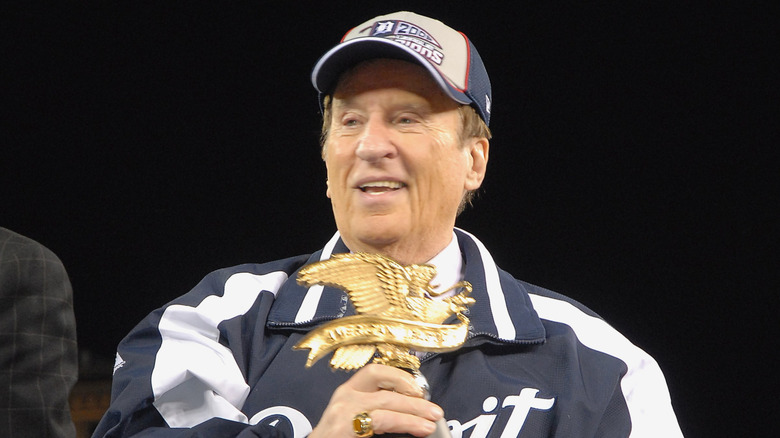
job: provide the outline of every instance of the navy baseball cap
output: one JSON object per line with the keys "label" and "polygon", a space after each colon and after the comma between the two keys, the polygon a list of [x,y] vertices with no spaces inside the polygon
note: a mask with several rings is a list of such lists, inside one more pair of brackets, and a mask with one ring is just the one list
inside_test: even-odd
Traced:
{"label": "navy baseball cap", "polygon": [[474,107],[485,122],[489,126],[492,98],[490,81],[481,57],[466,35],[449,27],[440,21],[410,12],[396,12],[391,14],[375,17],[348,31],[339,43],[322,56],[314,67],[311,78],[314,87],[320,94],[320,105],[324,95],[331,94],[341,73],[361,61],[374,58],[397,58],[420,64],[427,70],[447,95],[457,102]]}

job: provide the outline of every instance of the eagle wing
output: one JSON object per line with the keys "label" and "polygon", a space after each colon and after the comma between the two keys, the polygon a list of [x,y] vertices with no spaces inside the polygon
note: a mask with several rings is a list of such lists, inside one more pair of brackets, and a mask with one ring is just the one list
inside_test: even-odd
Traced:
{"label": "eagle wing", "polygon": [[363,366],[373,358],[377,346],[369,344],[358,344],[356,345],[345,345],[335,350],[330,361],[331,367],[347,370],[357,369]]}
{"label": "eagle wing", "polygon": [[330,259],[313,263],[302,268],[299,272],[297,282],[302,285],[307,286],[319,284],[338,288],[347,292],[358,313],[363,314],[375,314],[391,312],[404,305],[404,299],[409,287],[409,279],[402,265],[386,257],[379,255],[359,253],[334,254]]}

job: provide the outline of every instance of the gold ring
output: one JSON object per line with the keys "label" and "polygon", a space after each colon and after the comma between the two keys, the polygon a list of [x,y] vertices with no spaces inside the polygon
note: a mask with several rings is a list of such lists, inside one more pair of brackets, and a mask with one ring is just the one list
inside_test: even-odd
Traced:
{"label": "gold ring", "polygon": [[356,435],[360,438],[365,438],[370,437],[374,434],[373,429],[373,424],[371,418],[367,412],[362,412],[354,417],[353,422],[353,429]]}

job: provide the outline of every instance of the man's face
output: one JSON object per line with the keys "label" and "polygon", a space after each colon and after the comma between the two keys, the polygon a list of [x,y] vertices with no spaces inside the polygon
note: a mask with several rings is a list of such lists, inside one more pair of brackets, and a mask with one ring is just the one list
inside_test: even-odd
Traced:
{"label": "man's face", "polygon": [[425,262],[442,250],[450,241],[459,204],[465,191],[478,188],[484,176],[488,147],[487,139],[460,139],[461,122],[457,103],[446,96],[422,67],[399,60],[380,59],[361,64],[343,76],[333,95],[331,125],[324,152],[328,178],[328,196],[331,200],[337,226],[347,246],[353,251],[380,252],[406,264]]}

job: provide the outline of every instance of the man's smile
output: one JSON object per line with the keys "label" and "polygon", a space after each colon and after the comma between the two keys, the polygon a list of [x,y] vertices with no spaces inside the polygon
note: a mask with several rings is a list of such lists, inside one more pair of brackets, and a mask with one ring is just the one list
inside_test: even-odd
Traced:
{"label": "man's smile", "polygon": [[406,186],[404,183],[397,181],[371,181],[359,185],[358,187],[363,193],[374,194],[381,194],[397,190]]}

